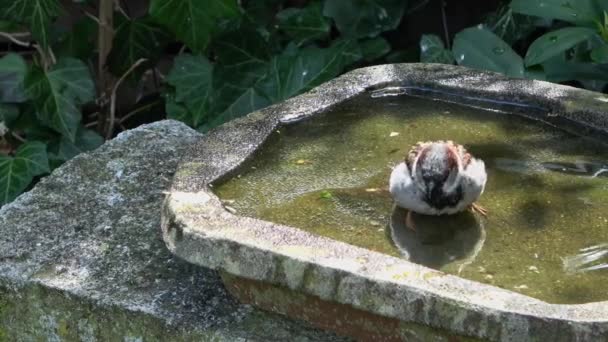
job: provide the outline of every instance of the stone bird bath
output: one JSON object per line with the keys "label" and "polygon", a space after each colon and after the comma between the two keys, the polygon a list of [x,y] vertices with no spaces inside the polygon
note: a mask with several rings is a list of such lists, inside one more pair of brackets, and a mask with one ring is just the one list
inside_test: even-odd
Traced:
{"label": "stone bird bath", "polygon": [[239,215],[228,209],[214,193],[213,185],[234,175],[276,129],[328,111],[340,103],[367,92],[392,94],[402,92],[433,97],[444,101],[499,110],[530,118],[575,134],[601,139],[608,131],[608,97],[601,94],[540,81],[507,78],[501,75],[454,66],[427,64],[402,64],[377,66],[355,70],[299,96],[228,123],[210,132],[184,157],[162,209],[162,226],[165,243],[171,252],[190,263],[218,270],[228,290],[241,301],[310,322],[318,326],[355,338],[384,340],[473,339],[504,341],[579,341],[604,339],[608,333],[608,301],[582,304],[552,304],[518,293],[451,275],[396,257],[358,247],[288,226]]}

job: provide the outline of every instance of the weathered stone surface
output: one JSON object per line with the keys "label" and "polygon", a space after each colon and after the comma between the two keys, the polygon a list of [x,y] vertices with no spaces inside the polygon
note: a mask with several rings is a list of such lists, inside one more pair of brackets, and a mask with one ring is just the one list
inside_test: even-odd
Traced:
{"label": "weathered stone surface", "polygon": [[585,135],[605,138],[608,133],[608,97],[602,94],[534,80],[512,79],[493,73],[453,66],[426,64],[402,64],[370,67],[353,71],[299,96],[233,121],[212,131],[193,147],[178,169],[172,188],[163,208],[163,238],[172,252],[191,263],[221,270],[228,274],[260,284],[279,286],[330,302],[405,322],[425,325],[462,335],[498,341],[520,341],[532,339],[542,341],[581,341],[605,339],[608,334],[608,301],[576,305],[555,305],[502,289],[449,275],[406,261],[308,233],[292,227],[235,215],[226,210],[212,190],[213,183],[231,175],[265,140],[279,125],[315,115],[366,91],[380,91],[389,94],[429,92],[444,100],[505,110]]}
{"label": "weathered stone surface", "polygon": [[288,340],[339,340],[339,338],[276,315],[268,314],[237,303],[226,293],[216,272],[180,261],[171,255],[160,237],[160,211],[162,202],[183,150],[200,139],[200,134],[175,121],[163,121],[123,133],[93,152],[78,156],[41,181],[34,189],[0,209],[0,341],[103,341]]}

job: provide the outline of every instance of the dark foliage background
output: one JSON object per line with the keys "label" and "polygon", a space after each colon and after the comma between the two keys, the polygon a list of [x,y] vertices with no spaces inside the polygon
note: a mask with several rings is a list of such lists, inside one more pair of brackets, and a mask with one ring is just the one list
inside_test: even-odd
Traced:
{"label": "dark foliage background", "polygon": [[232,119],[310,89],[350,69],[374,64],[408,62],[456,63],[471,67],[491,70],[515,77],[524,77],[564,83],[604,92],[608,78],[608,0],[468,0],[458,1],[436,0],[154,0],[147,1],[103,0],[0,0],[0,205],[10,201],[33,184],[35,180],[81,152],[93,149],[122,130],[165,118],[177,119],[203,132]]}

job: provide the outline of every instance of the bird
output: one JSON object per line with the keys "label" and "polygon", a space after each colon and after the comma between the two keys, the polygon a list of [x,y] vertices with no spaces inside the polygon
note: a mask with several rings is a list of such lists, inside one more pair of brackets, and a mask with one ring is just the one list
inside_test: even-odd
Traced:
{"label": "bird", "polygon": [[486,209],[475,203],[484,191],[487,179],[487,174],[483,160],[474,158],[463,146],[452,141],[429,141],[425,142],[419,142],[410,149],[403,162],[394,167],[391,173],[389,183],[389,191],[397,206],[408,210],[406,217],[406,226],[415,231],[415,226],[412,220],[412,212],[427,215],[449,215],[468,210],[478,213],[485,217],[487,213]]}

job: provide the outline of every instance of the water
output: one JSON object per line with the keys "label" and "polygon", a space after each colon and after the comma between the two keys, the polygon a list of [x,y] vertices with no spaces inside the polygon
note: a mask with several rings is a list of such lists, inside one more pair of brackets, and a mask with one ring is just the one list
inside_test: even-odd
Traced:
{"label": "water", "polygon": [[[562,258],[577,253],[582,248],[608,241],[608,172],[601,171],[608,163],[608,148],[596,141],[572,135],[543,124],[512,115],[407,96],[371,98],[367,96],[343,104],[330,113],[284,127],[274,133],[252,161],[242,167],[238,176],[214,187],[220,198],[234,201],[231,205],[240,214],[289,225],[314,233],[394,256],[405,258],[452,274],[515,291],[552,303],[583,303],[608,299],[604,284],[608,282],[608,270],[572,274],[564,271]],[[402,161],[409,148],[419,140],[452,140],[465,145],[473,155],[486,161],[488,182],[479,204],[489,210],[487,220],[468,213],[453,216],[435,217],[414,216],[417,230],[413,231],[403,226],[405,211],[393,208],[393,203],[386,189],[391,167]]]}

